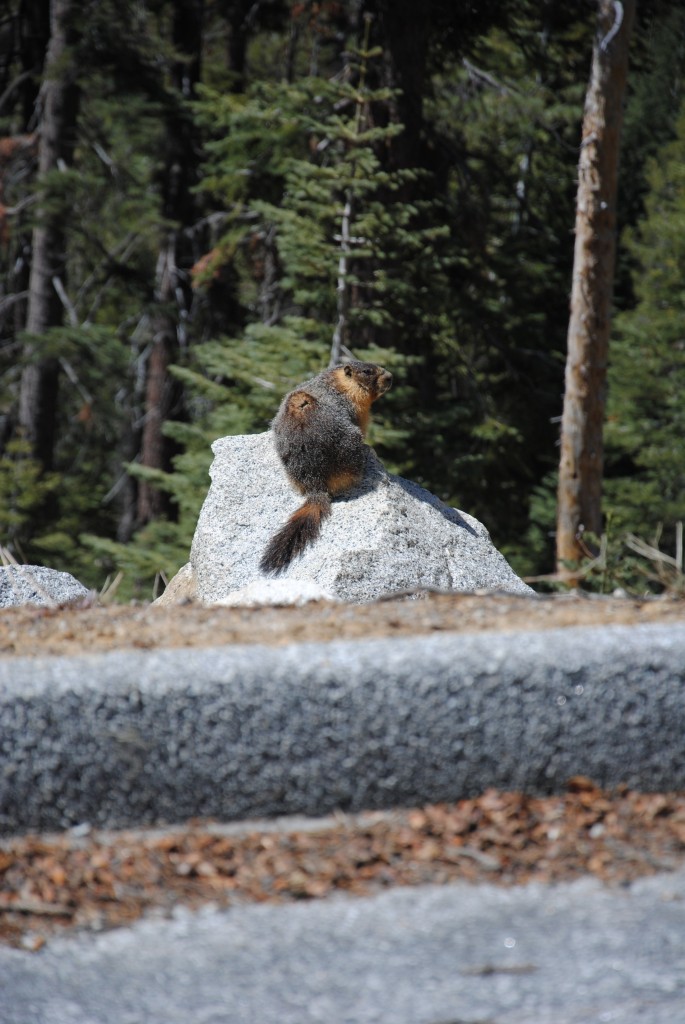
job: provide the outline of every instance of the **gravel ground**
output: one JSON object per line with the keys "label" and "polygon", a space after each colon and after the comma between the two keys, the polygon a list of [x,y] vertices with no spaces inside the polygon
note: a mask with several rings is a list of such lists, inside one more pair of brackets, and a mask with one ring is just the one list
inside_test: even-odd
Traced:
{"label": "gravel ground", "polygon": [[685,599],[672,597],[644,599],[594,596],[575,594],[522,597],[500,594],[439,594],[422,592],[420,600],[398,598],[365,605],[313,603],[301,608],[205,608],[192,604],[168,607],[144,605],[98,607],[87,601],[81,606],[54,608],[25,607],[5,609],[0,616],[0,656],[32,657],[47,655],[72,655],[110,651],[166,649],[241,644],[284,645],[294,643],[428,635],[436,633],[471,633],[491,630],[507,633],[523,630],[546,630],[566,627],[685,623]]}

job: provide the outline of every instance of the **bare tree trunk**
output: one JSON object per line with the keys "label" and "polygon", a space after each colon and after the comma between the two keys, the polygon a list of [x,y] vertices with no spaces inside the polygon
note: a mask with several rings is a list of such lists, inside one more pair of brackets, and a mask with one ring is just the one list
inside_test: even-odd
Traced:
{"label": "bare tree trunk", "polygon": [[343,209],[339,247],[338,276],[336,294],[338,315],[332,341],[329,367],[335,367],[341,362],[343,351],[347,349],[347,339],[349,324],[349,308],[350,304],[349,287],[350,223],[352,215],[352,195],[348,189],[345,196],[345,204]]}
{"label": "bare tree trunk", "polygon": [[564,563],[579,561],[585,552],[582,542],[582,533],[602,534],[601,505],[603,466],[603,431],[607,364],[616,244],[616,203],[619,148],[628,61],[628,50],[636,0],[599,0],[598,26],[594,44],[591,75],[586,97],[578,175],[574,262],[562,424],[557,516],[557,571],[564,572]]}
{"label": "bare tree trunk", "polygon": [[[71,162],[74,150],[79,94],[66,57],[71,38],[66,23],[71,10],[72,0],[51,0],[51,33],[46,60],[46,75],[39,98],[42,108],[39,126],[38,172],[39,181],[49,173]],[[66,211],[50,212],[41,209],[38,222],[33,232],[26,329],[29,334],[41,335],[49,328],[62,324],[63,306],[54,282],[66,280],[65,223]],[[58,383],[58,361],[54,358],[42,358],[29,364],[22,373],[19,406],[19,424],[26,439],[30,442],[33,456],[48,470],[53,465]]]}
{"label": "bare tree trunk", "polygon": [[[349,316],[351,303],[349,275],[351,260],[351,225],[354,209],[354,191],[350,188],[345,191],[339,240],[338,275],[336,293],[338,315],[332,341],[329,366],[334,367],[341,362],[343,354],[348,355]],[[366,13],[364,20],[364,33],[362,47],[363,56],[360,67],[355,116],[355,136],[359,136],[366,127],[368,110],[365,98],[365,91],[370,34],[372,18]]]}
{"label": "bare tree trunk", "polygon": [[[140,465],[169,473],[175,446],[164,433],[164,423],[171,418],[178,396],[178,386],[169,373],[169,366],[178,358],[179,334],[182,329],[179,311],[185,302],[188,289],[183,287],[183,277],[194,261],[192,252],[187,252],[182,230],[192,223],[194,208],[191,186],[196,178],[198,152],[192,122],[185,104],[194,97],[196,83],[199,79],[202,36],[202,0],[177,0],[174,9],[173,40],[175,47],[184,57],[173,66],[172,74],[177,96],[176,107],[168,112],[166,134],[166,159],[162,185],[164,217],[175,225],[162,239],[157,266],[156,297],[158,309],[153,318],[153,336],[146,368],[145,405],[140,450]],[[138,486],[136,524],[140,526],[164,514],[172,514],[173,508],[169,495],[150,481],[142,479]]]}
{"label": "bare tree trunk", "polygon": [[230,91],[241,94],[245,88],[247,48],[251,29],[259,9],[259,4],[251,0],[221,0],[219,8],[229,27],[228,50],[228,68],[234,77]]}
{"label": "bare tree trunk", "polygon": [[[164,471],[170,470],[170,444],[163,431],[164,423],[170,416],[174,402],[174,383],[169,373],[169,367],[177,356],[177,320],[170,311],[175,303],[177,233],[173,231],[169,236],[166,250],[160,251],[157,270],[157,300],[161,307],[153,320],[153,336],[146,367],[145,410],[141,441],[140,462],[143,466]],[[139,480],[136,523],[137,527],[170,511],[168,496],[149,480]]]}
{"label": "bare tree trunk", "polygon": [[[433,4],[432,0],[425,0],[419,5],[413,0],[368,0],[365,5],[369,12],[378,17],[380,28],[380,38],[384,39],[390,64],[390,73],[393,85],[401,90],[396,98],[398,120],[403,126],[403,131],[391,141],[391,162],[393,166],[401,168],[422,166],[422,144],[421,139],[424,120],[423,98],[425,94],[428,46]],[[411,184],[404,188],[408,200],[413,198]]]}

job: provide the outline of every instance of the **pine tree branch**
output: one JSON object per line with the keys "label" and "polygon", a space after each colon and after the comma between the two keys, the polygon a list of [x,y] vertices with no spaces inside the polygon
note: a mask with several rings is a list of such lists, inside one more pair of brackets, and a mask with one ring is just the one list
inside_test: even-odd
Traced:
{"label": "pine tree branch", "polygon": [[0,112],[2,112],[6,104],[13,94],[22,84],[33,76],[34,70],[30,69],[21,73],[9,84],[0,97]]}
{"label": "pine tree branch", "polygon": [[76,310],[69,297],[59,276],[52,276],[52,282],[53,286],[69,318],[71,326],[79,326],[79,321]]}
{"label": "pine tree branch", "polygon": [[0,301],[0,314],[13,305],[18,302],[24,300],[29,296],[29,292],[27,290],[10,295],[1,300]]}
{"label": "pine tree branch", "polygon": [[500,81],[491,74],[477,67],[470,61],[466,58],[462,58],[462,64],[469,74],[471,78],[482,82],[495,89],[502,94],[507,95],[520,95],[519,91],[507,85]]}

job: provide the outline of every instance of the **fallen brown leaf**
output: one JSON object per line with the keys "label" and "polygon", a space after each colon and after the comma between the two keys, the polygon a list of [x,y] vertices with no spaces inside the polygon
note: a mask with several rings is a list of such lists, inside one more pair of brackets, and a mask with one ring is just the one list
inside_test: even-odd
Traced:
{"label": "fallen brown leaf", "polygon": [[455,803],[329,819],[308,829],[266,825],[240,831],[208,822],[192,822],[183,827],[143,833],[131,831],[18,837],[0,842],[0,941],[37,949],[41,938],[63,928],[108,928],[130,923],[152,908],[169,912],[179,901],[193,907],[209,901],[224,906],[230,902],[321,898],[336,890],[359,895],[387,886],[486,880],[506,884],[562,881],[590,873],[609,883],[629,883],[640,875],[674,869],[685,861],[685,793],[646,794],[622,790],[606,793],[587,780],[573,780],[569,792],[548,798],[492,791]]}

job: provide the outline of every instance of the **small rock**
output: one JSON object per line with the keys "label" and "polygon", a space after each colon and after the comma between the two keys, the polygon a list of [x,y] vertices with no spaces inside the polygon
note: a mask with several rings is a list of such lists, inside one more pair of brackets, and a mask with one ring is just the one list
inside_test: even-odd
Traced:
{"label": "small rock", "polygon": [[152,604],[165,606],[187,602],[197,599],[197,586],[191,563],[186,563],[174,576],[169,582],[163,593]]}
{"label": "small rock", "polygon": [[89,595],[89,590],[69,573],[57,571],[46,567],[33,565],[11,565],[0,567],[0,608],[27,605],[51,606],[72,603],[85,598]]}

